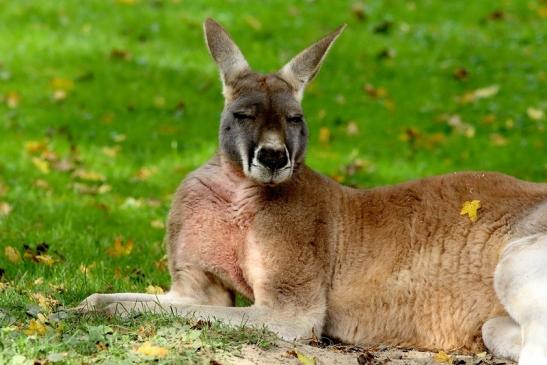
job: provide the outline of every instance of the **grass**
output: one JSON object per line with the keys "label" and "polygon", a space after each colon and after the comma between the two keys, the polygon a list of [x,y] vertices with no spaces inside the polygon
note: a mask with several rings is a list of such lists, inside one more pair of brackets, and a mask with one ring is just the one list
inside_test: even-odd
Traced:
{"label": "grass", "polygon": [[[311,131],[308,162],[312,167],[346,184],[368,187],[459,170],[496,170],[534,181],[547,181],[545,117],[547,8],[544,1],[489,1],[455,2],[432,1],[304,2],[248,2],[152,0],[20,1],[0,0],[0,212],[0,291],[0,361],[24,362],[66,352],[61,361],[80,363],[116,359],[129,362],[145,361],[131,349],[148,340],[171,349],[167,362],[178,356],[188,362],[208,362],[222,349],[233,348],[246,341],[260,343],[260,334],[216,328],[189,329],[192,323],[178,319],[173,325],[183,336],[197,330],[206,350],[197,352],[194,342],[177,341],[166,318],[148,316],[126,320],[70,316],[63,318],[49,317],[45,335],[28,329],[52,314],[57,306],[73,306],[92,292],[142,291],[150,285],[168,288],[169,278],[165,268],[162,223],[179,180],[210,157],[216,148],[217,123],[222,104],[217,71],[204,46],[201,24],[206,16],[213,16],[229,29],[256,70],[273,71],[313,40],[344,22],[350,25],[331,52],[318,78],[310,85],[303,103]],[[134,242],[131,252],[109,252],[117,239]],[[24,257],[17,261],[8,246]]]}

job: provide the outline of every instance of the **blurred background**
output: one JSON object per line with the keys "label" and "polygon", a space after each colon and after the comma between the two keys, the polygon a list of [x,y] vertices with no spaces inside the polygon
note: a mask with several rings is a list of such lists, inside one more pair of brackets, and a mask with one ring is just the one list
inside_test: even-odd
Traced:
{"label": "blurred background", "polygon": [[312,167],[349,186],[370,187],[460,170],[495,170],[533,181],[547,181],[546,124],[547,2],[530,0],[472,1],[269,1],[97,0],[76,1],[64,0],[19,1],[0,0],[0,248],[1,281],[12,286],[9,296],[0,296],[0,307],[18,308],[14,303],[25,302],[25,294],[16,287],[35,284],[39,278],[64,286],[65,290],[47,289],[55,299],[71,305],[93,291],[142,290],[151,285],[165,289],[169,283],[162,242],[164,222],[172,194],[183,177],[211,157],[216,149],[218,121],[223,104],[217,70],[204,45],[201,22],[210,15],[226,26],[256,71],[274,72],[295,54],[343,22],[349,26],[332,49],[316,80],[308,88],[303,104],[312,135],[307,160]]}

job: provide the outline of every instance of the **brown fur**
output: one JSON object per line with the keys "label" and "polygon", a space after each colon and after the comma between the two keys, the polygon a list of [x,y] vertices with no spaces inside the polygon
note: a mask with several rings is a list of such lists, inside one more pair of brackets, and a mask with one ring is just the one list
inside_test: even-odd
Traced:
{"label": "brown fur", "polygon": [[[543,298],[543,288],[534,282],[522,290],[515,283],[527,283],[526,260],[537,265],[525,248],[539,245],[545,238],[532,235],[547,234],[547,185],[522,181],[502,174],[477,172],[457,173],[368,190],[351,189],[313,171],[304,164],[304,156],[307,132],[299,104],[303,88],[317,72],[326,53],[343,28],[335,31],[299,54],[277,74],[263,75],[252,72],[238,48],[224,30],[211,19],[205,25],[208,46],[221,71],[226,101],[221,123],[219,151],[209,162],[187,176],[177,191],[169,214],[166,238],[172,284],[169,294],[162,296],[130,293],[95,294],[81,304],[118,313],[120,304],[138,310],[166,311],[206,318],[213,317],[234,324],[265,325],[287,339],[325,334],[350,343],[373,345],[395,345],[426,349],[478,351],[482,349],[481,326],[491,318],[507,315],[494,289],[494,274],[504,248],[511,240],[532,236],[517,247],[522,253],[500,269],[502,279],[498,283],[514,313],[525,315],[518,324],[525,330],[534,330],[541,319]],[[286,152],[288,163],[283,176],[256,159],[257,151],[267,150]],[[520,328],[507,316],[490,323],[486,331],[496,350],[506,337],[495,337],[496,330],[502,324],[517,334]],[[477,199],[482,203],[476,223],[459,213],[464,202]],[[255,302],[250,308],[232,308],[236,290]],[[519,297],[533,292],[540,289],[529,305]],[[530,339],[541,340],[541,331],[536,331]],[[518,348],[508,352],[512,358],[518,357]],[[540,313],[531,322],[526,315]],[[522,281],[511,282],[512,275]]]}
{"label": "brown fur", "polygon": [[[493,274],[502,248],[516,232],[522,218],[547,199],[547,185],[529,183],[496,173],[459,173],[369,190],[358,190],[347,188],[304,167],[287,183],[274,189],[251,184],[232,170],[224,171],[218,156],[202,168],[188,176],[176,195],[169,217],[169,249],[173,279],[179,276],[177,264],[191,265],[218,276],[226,288],[236,290],[253,299],[257,297],[266,304],[283,302],[305,308],[319,304],[327,309],[324,333],[350,343],[398,345],[429,349],[460,349],[475,351],[481,350],[480,327],[488,319],[504,312],[493,290]],[[474,223],[459,214],[463,202],[474,199],[482,201],[478,220]],[[260,262],[249,262],[246,258],[250,244],[249,231],[253,233]],[[256,279],[252,274],[254,265],[261,265],[268,277]],[[204,235],[194,241],[187,238],[197,233]],[[248,195],[240,196],[239,191],[246,191]],[[547,221],[542,228],[547,231]]]}

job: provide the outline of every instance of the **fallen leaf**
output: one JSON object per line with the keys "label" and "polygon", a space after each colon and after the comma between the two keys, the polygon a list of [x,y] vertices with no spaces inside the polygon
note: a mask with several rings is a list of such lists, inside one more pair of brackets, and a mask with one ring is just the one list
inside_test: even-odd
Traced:
{"label": "fallen leaf", "polygon": [[41,309],[45,312],[50,312],[53,308],[59,304],[59,303],[56,299],[49,297],[42,295],[44,294],[38,293],[34,293],[30,295],[38,304]]}
{"label": "fallen leaf", "polygon": [[500,134],[496,133],[494,133],[490,135],[490,140],[493,146],[503,146],[507,145],[508,141],[507,138],[506,138]]}
{"label": "fallen leaf", "polygon": [[152,285],[148,285],[146,289],[146,293],[151,294],[159,295],[164,293],[164,291],[161,287]]}
{"label": "fallen leaf", "polygon": [[110,147],[106,146],[102,148],[102,152],[107,156],[112,158],[116,157],[121,149],[121,147],[120,146],[116,146]]}
{"label": "fallen leaf", "polygon": [[319,142],[323,144],[327,144],[330,142],[331,136],[331,132],[329,128],[327,127],[321,127],[319,131]]}
{"label": "fallen leaf", "polygon": [[49,162],[41,158],[37,157],[33,157],[31,160],[34,165],[40,172],[44,174],[48,174],[50,171],[50,169]]}
{"label": "fallen leaf", "polygon": [[74,177],[84,181],[99,182],[105,181],[106,177],[102,174],[96,172],[83,170],[79,169],[81,170],[77,170],[71,175]]}
{"label": "fallen leaf", "polygon": [[28,336],[36,335],[41,336],[45,334],[47,330],[47,328],[44,323],[43,323],[39,320],[31,319],[28,326],[27,327],[24,331],[24,333]]}
{"label": "fallen leaf", "polygon": [[48,141],[46,140],[40,140],[42,141],[36,140],[31,140],[24,143],[25,150],[30,154],[37,154],[42,152],[48,149]]}
{"label": "fallen leaf", "polygon": [[315,357],[306,355],[298,351],[295,351],[297,355],[297,358],[300,364],[303,365],[316,365],[316,359]]}
{"label": "fallen leaf", "polygon": [[79,269],[84,275],[89,277],[91,274],[91,270],[95,268],[96,264],[94,261],[92,264],[88,265],[80,264]]}
{"label": "fallen leaf", "polygon": [[459,67],[453,71],[453,75],[455,79],[460,80],[464,80],[468,78],[469,76],[469,72],[466,68],[462,67]]}
{"label": "fallen leaf", "polygon": [[17,250],[11,246],[7,246],[4,250],[4,253],[8,260],[13,263],[19,263],[21,260],[21,256],[18,250]]}
{"label": "fallen leaf", "polygon": [[2,216],[6,216],[10,214],[12,210],[12,206],[9,203],[5,202],[0,202],[0,217]]}
{"label": "fallen leaf", "polygon": [[351,9],[353,14],[358,21],[364,21],[367,17],[367,15],[365,11],[364,6],[362,3],[358,2],[353,4]]}
{"label": "fallen leaf", "polygon": [[530,119],[537,121],[542,120],[545,116],[545,114],[543,110],[538,108],[530,107],[528,108],[527,109],[527,114]]}
{"label": "fallen leaf", "polygon": [[112,49],[110,55],[111,58],[125,61],[130,61],[132,58],[132,54],[129,52],[124,50],[118,49]]}
{"label": "fallen leaf", "polygon": [[471,201],[465,201],[460,212],[460,215],[468,215],[469,219],[473,222],[475,222],[478,218],[477,210],[481,208],[481,205],[480,200],[473,200]]}
{"label": "fallen leaf", "polygon": [[131,240],[127,240],[125,244],[123,244],[120,238],[116,238],[113,247],[107,249],[107,252],[109,256],[114,257],[125,256],[129,255],[132,251],[133,247],[133,241]]}
{"label": "fallen leaf", "polygon": [[260,31],[262,28],[262,23],[255,17],[251,15],[246,15],[245,14],[244,19],[251,28],[256,31]]}
{"label": "fallen leaf", "polygon": [[165,227],[165,225],[162,219],[155,219],[150,222],[151,227],[157,229],[164,229]]}
{"label": "fallen leaf", "polygon": [[11,91],[5,96],[5,100],[6,104],[10,109],[14,109],[17,108],[20,102],[20,94],[15,91]]}
{"label": "fallen leaf", "polygon": [[38,262],[43,264],[49,266],[53,265],[55,263],[55,259],[52,256],[48,255],[36,255],[35,257],[37,261]]}
{"label": "fallen leaf", "polygon": [[440,351],[433,356],[433,359],[438,363],[452,364],[453,362],[453,360],[451,356],[446,353],[442,351]]}
{"label": "fallen leaf", "polygon": [[474,102],[481,99],[489,98],[495,96],[498,92],[500,88],[498,85],[492,85],[487,87],[477,89],[466,93],[459,98],[461,103],[466,104]]}
{"label": "fallen leaf", "polygon": [[349,121],[346,127],[346,133],[350,136],[354,136],[358,134],[359,134],[359,128],[356,122],[354,121]]}
{"label": "fallen leaf", "polygon": [[163,347],[157,346],[152,345],[150,342],[146,342],[139,346],[136,350],[136,352],[147,356],[158,357],[163,357],[167,356],[169,350]]}
{"label": "fallen leaf", "polygon": [[147,180],[158,171],[157,167],[153,167],[147,168],[149,167],[144,167],[140,169],[139,169],[135,175],[135,179],[139,181],[145,181]]}

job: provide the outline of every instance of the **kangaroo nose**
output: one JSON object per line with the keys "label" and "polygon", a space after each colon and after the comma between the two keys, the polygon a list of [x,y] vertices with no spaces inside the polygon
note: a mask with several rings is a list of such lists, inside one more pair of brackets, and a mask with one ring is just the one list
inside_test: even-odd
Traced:
{"label": "kangaroo nose", "polygon": [[272,170],[276,170],[283,167],[287,165],[288,161],[286,150],[266,148],[261,148],[257,153],[257,160],[264,166]]}

